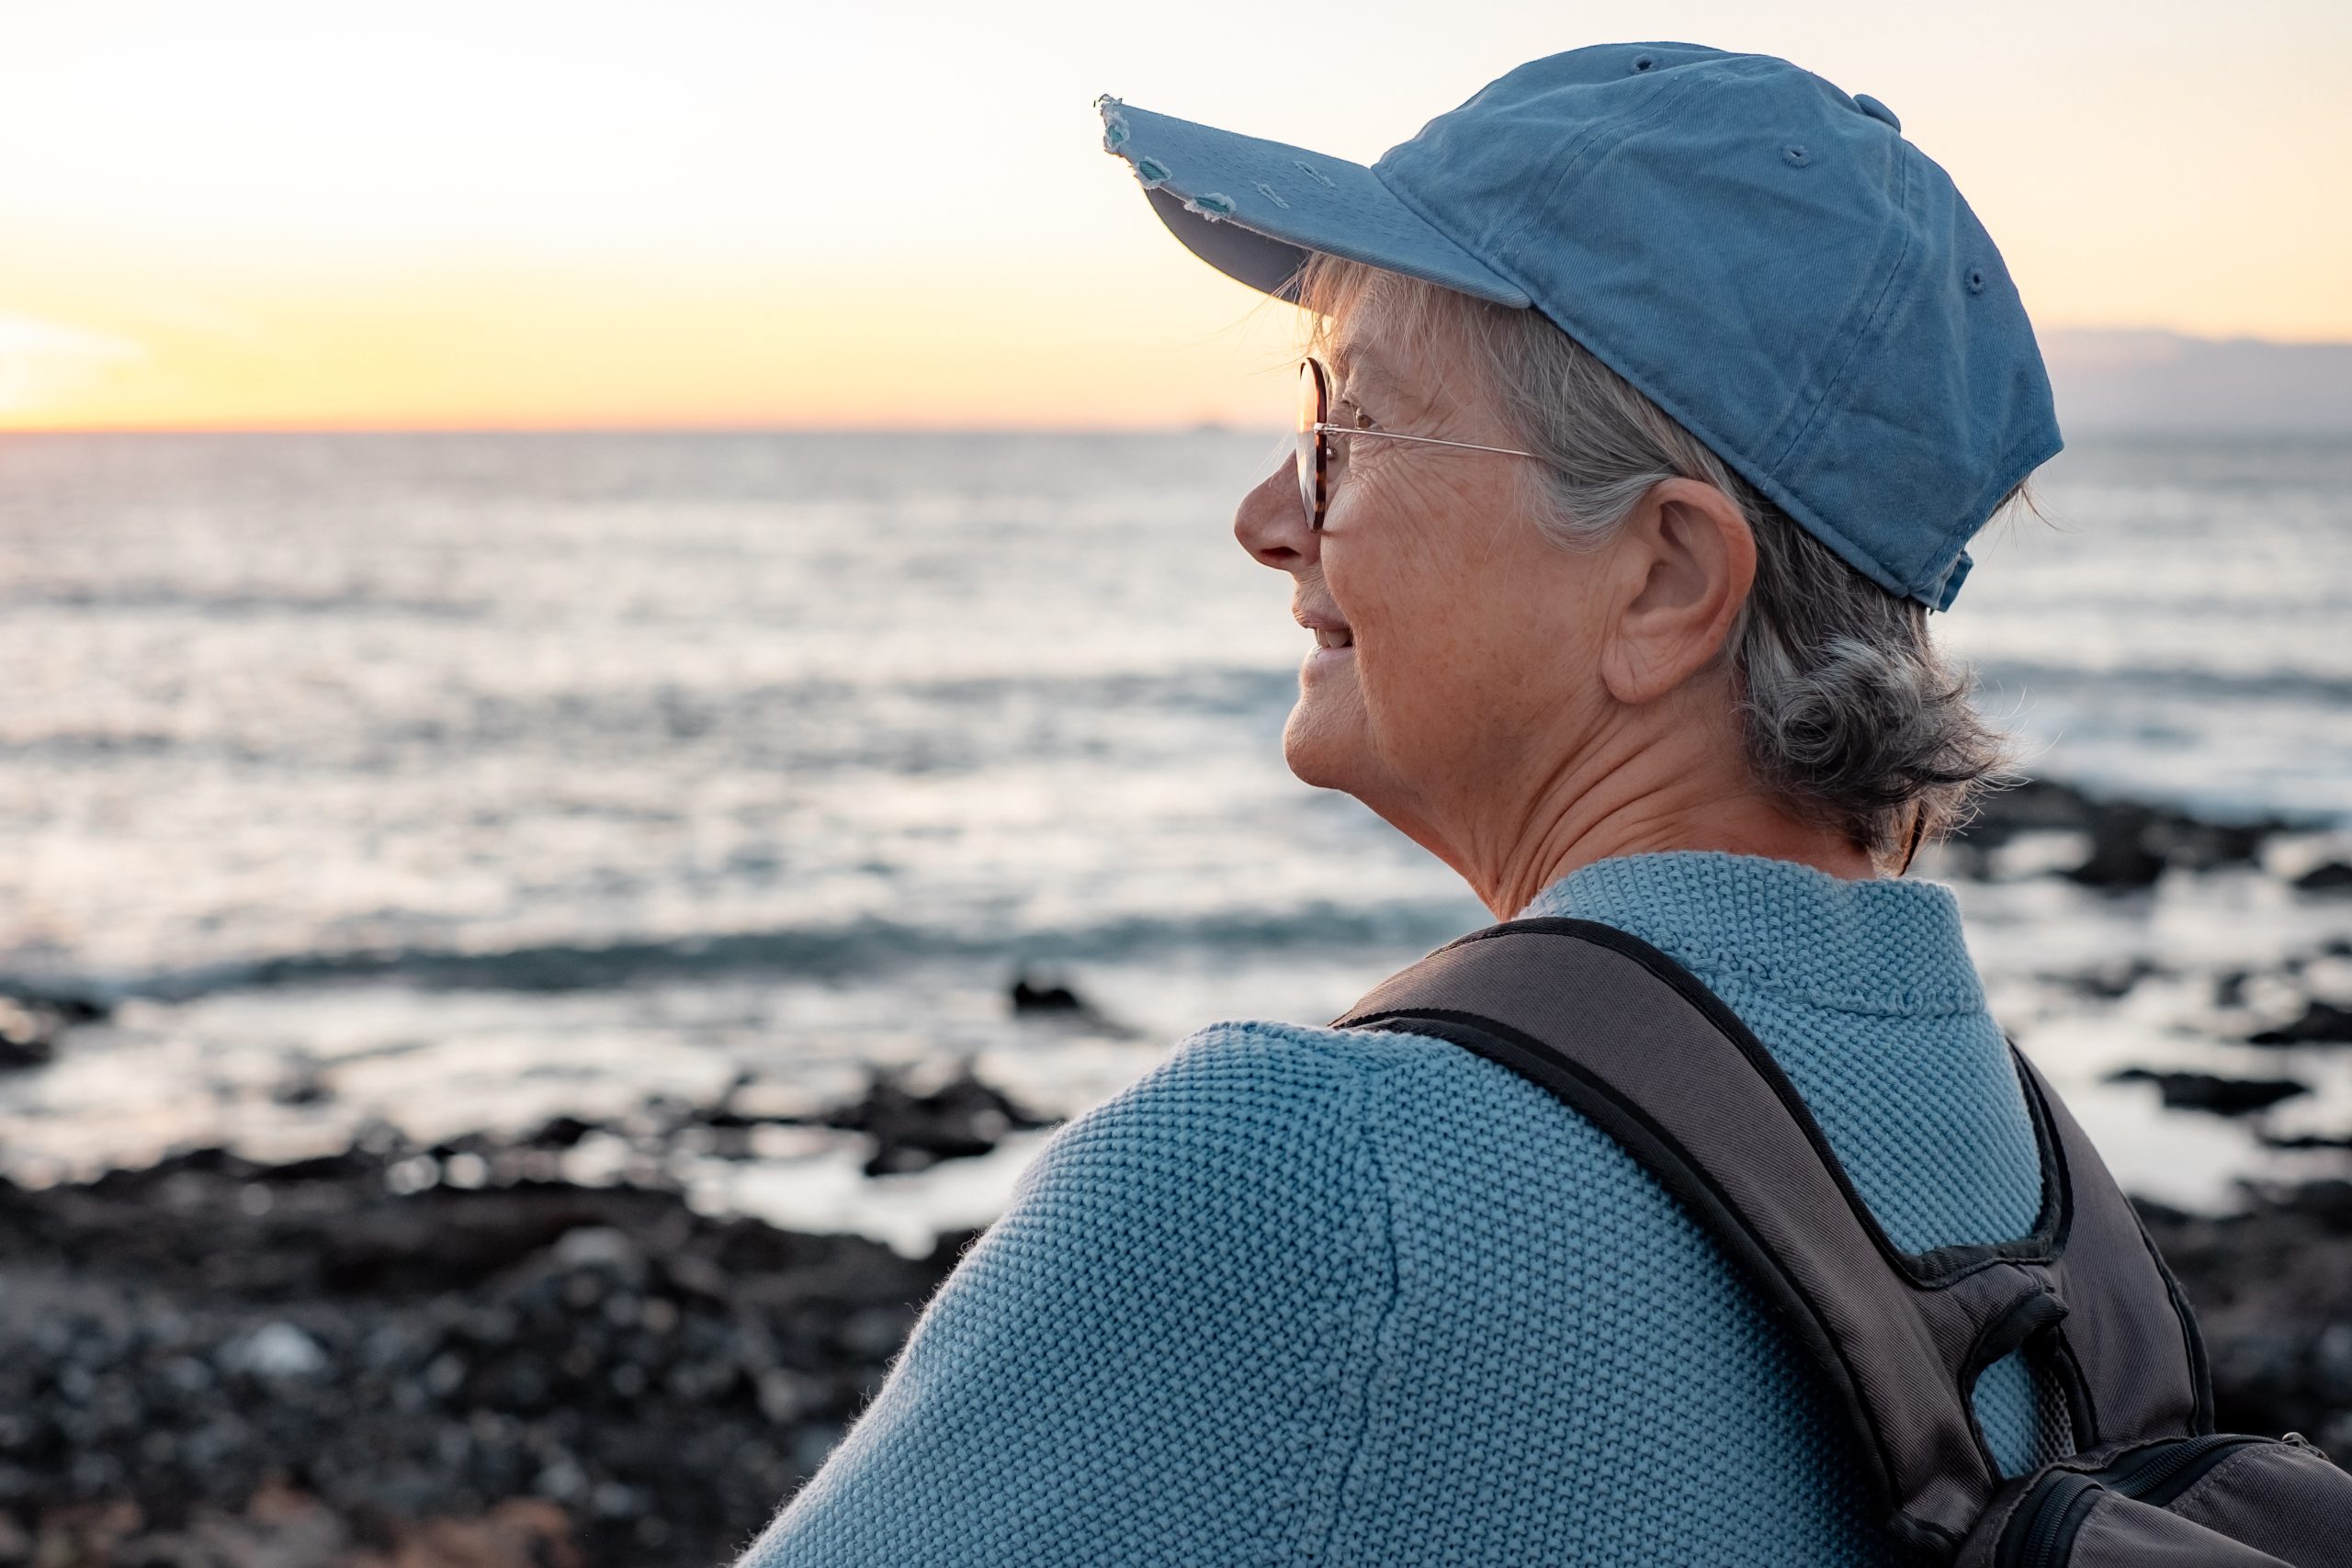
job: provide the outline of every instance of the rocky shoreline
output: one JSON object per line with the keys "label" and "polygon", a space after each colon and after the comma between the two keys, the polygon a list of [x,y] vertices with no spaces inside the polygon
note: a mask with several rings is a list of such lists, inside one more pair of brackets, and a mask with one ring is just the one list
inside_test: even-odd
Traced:
{"label": "rocky shoreline", "polygon": [[[44,1564],[307,1565],[710,1564],[728,1560],[814,1469],[872,1393],[921,1307],[972,1237],[952,1235],[918,1260],[857,1237],[798,1235],[752,1220],[696,1214],[674,1191],[534,1179],[396,1191],[414,1151],[363,1150],[274,1168],[205,1150],[80,1185],[0,1193],[0,1562]],[[2143,1205],[2149,1225],[2204,1318],[2223,1425],[2352,1446],[2352,1182],[2328,1181],[2266,1194],[2245,1214],[2215,1220]]]}
{"label": "rocky shoreline", "polygon": [[206,1150],[77,1186],[0,1192],[0,1561],[44,1563],[569,1563],[707,1564],[728,1559],[816,1466],[875,1388],[914,1317],[970,1237],[944,1236],[931,1257],[910,1260],[863,1237],[796,1235],[752,1220],[701,1216],[675,1192],[540,1180],[396,1192],[392,1171],[413,1153],[359,1151],[270,1168]]}
{"label": "rocky shoreline", "polygon": [[2142,1201],[2143,1220],[2199,1314],[2211,1367],[2219,1427],[2267,1434],[2300,1431],[2340,1459],[2352,1458],[2352,1180],[2326,1179],[2251,1192],[2244,1213],[2220,1217],[2190,1215]]}
{"label": "rocky shoreline", "polygon": [[[752,1112],[730,1091],[707,1105],[653,1105],[624,1126],[560,1116],[520,1138],[469,1136],[422,1149],[378,1128],[338,1155],[275,1166],[206,1148],[77,1184],[0,1189],[0,1566],[506,1568],[510,1564],[699,1568],[729,1561],[816,1467],[870,1397],[919,1312],[976,1233],[946,1235],[922,1258],[855,1236],[801,1235],[754,1219],[699,1213],[666,1176],[668,1150],[745,1156],[765,1122],[797,1120],[867,1139],[866,1175],[886,1178],[989,1152],[1007,1133],[1042,1122],[968,1073],[922,1093],[878,1077],[858,1101],[796,1118]],[[2244,1213],[2212,1218],[2142,1203],[2143,1217],[2204,1320],[2222,1426],[2267,1434],[2293,1429],[2352,1452],[2352,1179],[2250,1190]],[[1999,877],[2007,847],[2037,831],[2081,834],[2082,860],[2041,873],[2123,897],[2165,875],[2257,863],[2283,822],[2224,824],[2041,783],[1999,796],[1946,854],[1942,875]],[[2171,1105],[2256,1119],[2254,1136],[2285,1145],[2258,1118],[2309,1091],[2300,1079],[2127,1067]],[[74,995],[0,997],[0,1066],[39,1067],[106,1006]],[[2280,955],[2291,1010],[2231,1026],[2247,1044],[2331,1047],[2352,1043],[2352,1008],[2301,983],[2305,957]],[[609,1187],[568,1180],[566,1156],[594,1136],[632,1152]],[[1022,975],[1009,999],[1016,1011],[1067,1015],[1090,1010],[1074,991]],[[2352,893],[2352,868],[2328,859],[2295,877],[2297,895],[2330,900]],[[2119,998],[2153,971],[2081,976],[2085,995]],[[2216,1005],[2233,1006],[2248,976],[2219,976]],[[2352,1146],[2332,1129],[2294,1139],[2298,1147]]]}

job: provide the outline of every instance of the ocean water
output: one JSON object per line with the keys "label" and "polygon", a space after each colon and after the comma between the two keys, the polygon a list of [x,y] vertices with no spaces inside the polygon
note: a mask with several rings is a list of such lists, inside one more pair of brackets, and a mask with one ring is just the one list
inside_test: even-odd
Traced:
{"label": "ocean water", "polygon": [[[1327,1017],[1389,969],[1486,918],[1453,876],[1350,800],[1302,787],[1282,767],[1278,739],[1307,638],[1288,618],[1286,580],[1250,563],[1228,536],[1233,501],[1280,457],[1270,434],[773,434],[0,437],[0,990],[12,982],[104,995],[113,1018],[72,1033],[56,1066],[0,1079],[0,1168],[38,1180],[217,1140],[275,1155],[329,1147],[373,1120],[429,1138],[740,1091],[747,1107],[807,1108],[854,1093],[877,1066],[936,1076],[961,1060],[1047,1113],[1070,1114],[1129,1082],[1187,1030],[1223,1016]],[[2113,900],[2041,874],[2080,847],[2029,841],[1961,896],[2003,1017],[2077,1100],[2130,1181],[2186,1201],[2220,1201],[2231,1179],[2337,1158],[2260,1152],[2237,1126],[2154,1109],[2150,1091],[2100,1081],[2123,1061],[2275,1073],[2290,1055],[2235,1045],[2248,1013],[2340,982],[2323,950],[2352,931],[2352,902],[2294,893],[2282,878],[2352,837],[2352,445],[2338,440],[2081,440],[2041,477],[2040,509],[1989,532],[1948,633],[2041,774],[2218,817],[2291,817],[2265,869],[2169,878],[2151,894]],[[901,1241],[992,1214],[1036,1136],[915,1177],[862,1179],[853,1139],[778,1130],[759,1159],[698,1162],[683,1173],[703,1201]],[[1014,1018],[1005,987],[1023,967],[1073,981],[1105,1015],[1091,1022]],[[2324,1084],[2283,1124],[2352,1131],[2352,1086],[2317,1052],[2299,1066]],[[2241,1004],[2210,999],[2218,972],[2288,965],[2275,997],[2259,974]],[[2156,971],[2120,998],[2086,997],[2078,977],[2137,963]]]}

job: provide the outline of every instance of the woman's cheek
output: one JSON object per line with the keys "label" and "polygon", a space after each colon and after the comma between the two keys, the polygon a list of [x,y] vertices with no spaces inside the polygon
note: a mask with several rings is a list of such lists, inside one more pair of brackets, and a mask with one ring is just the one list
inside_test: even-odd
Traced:
{"label": "woman's cheek", "polygon": [[1359,642],[1355,671],[1369,729],[1379,752],[1393,763],[1408,764],[1420,754],[1443,745],[1443,713],[1435,688],[1443,671],[1433,667],[1411,621],[1384,623],[1376,636]]}

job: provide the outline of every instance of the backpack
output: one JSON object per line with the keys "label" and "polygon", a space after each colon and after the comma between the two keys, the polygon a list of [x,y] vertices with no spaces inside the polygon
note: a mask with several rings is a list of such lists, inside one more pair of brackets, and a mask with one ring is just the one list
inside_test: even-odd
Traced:
{"label": "backpack", "polygon": [[[1436,1036],[1520,1073],[1589,1119],[1639,1160],[1744,1269],[1770,1310],[1823,1374],[1850,1423],[1871,1492],[1894,1539],[1920,1562],[1969,1568],[2352,1568],[2352,1479],[2307,1441],[2214,1433],[2209,1375],[2194,1315],[2126,1199],[2066,1109],[2023,1055],[2010,1049],[2041,1155],[2042,1203],[2032,1235],[2015,1242],[1904,1253],[1893,1246],[1845,1174],[1792,1083],[1727,1006],[1671,959],[1625,932],[1582,919],[1527,919],[1497,925],[1452,943],[1374,988],[1334,1026]],[[1979,1373],[2016,1350],[2064,1395],[2066,1455],[2005,1480],[1974,1418],[1972,1397]]]}

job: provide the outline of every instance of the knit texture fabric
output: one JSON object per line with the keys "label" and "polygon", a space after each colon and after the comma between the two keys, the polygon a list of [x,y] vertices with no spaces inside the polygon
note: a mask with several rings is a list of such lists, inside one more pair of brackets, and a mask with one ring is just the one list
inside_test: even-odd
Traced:
{"label": "knit texture fabric", "polygon": [[[1242,1021],[1201,1031],[1136,1086],[1061,1130],[930,1305],[871,1408],[750,1551],[752,1568],[864,1564],[1882,1564],[1894,1561],[1860,1492],[1851,1439],[1815,1376],[1703,1231],[1607,1135],[1519,1076],[1442,1041]],[[2000,1032],[1986,1014],[1950,891],[1925,882],[1845,882],[1792,863],[1705,852],[1602,861],[1555,884],[1526,912],[1596,919],[1644,938],[1694,971],[1772,1050],[1890,1237],[1910,1250],[2028,1233],[2041,1198],[2033,1136]],[[1977,1404],[1989,1445],[2012,1471],[2042,1448],[2031,1379],[2014,1362],[1988,1371]]]}

